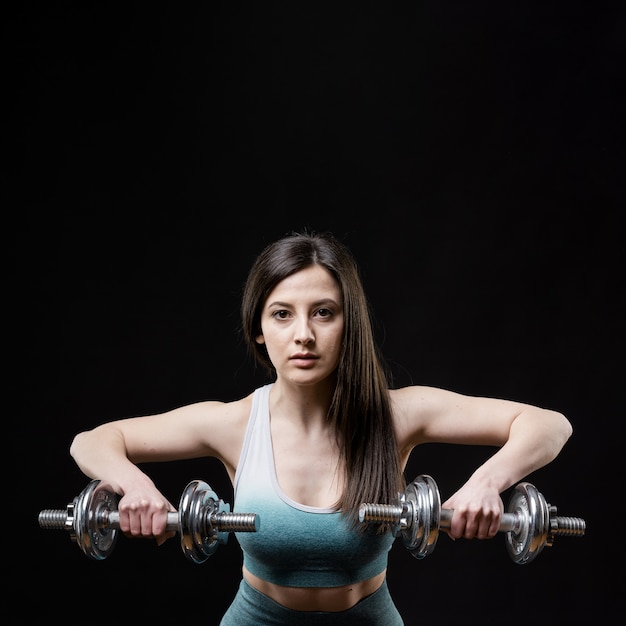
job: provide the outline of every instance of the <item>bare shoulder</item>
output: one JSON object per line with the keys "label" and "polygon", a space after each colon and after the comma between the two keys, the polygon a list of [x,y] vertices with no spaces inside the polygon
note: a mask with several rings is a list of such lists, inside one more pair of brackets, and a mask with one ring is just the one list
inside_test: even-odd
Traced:
{"label": "bare shoulder", "polygon": [[458,393],[435,387],[415,385],[389,390],[394,423],[400,447],[407,446],[411,447],[430,440],[433,434],[433,428],[435,424],[441,425],[444,416],[448,415],[452,407],[460,407],[464,402],[465,397]]}
{"label": "bare shoulder", "polygon": [[394,418],[401,418],[410,415],[415,416],[429,411],[444,402],[448,402],[454,397],[460,397],[458,394],[438,388],[434,387],[415,385],[389,390]]}
{"label": "bare shoulder", "polygon": [[234,437],[243,437],[249,418],[254,392],[240,399],[226,402],[220,401],[202,401],[176,410],[180,413],[188,412],[195,425],[211,440]]}
{"label": "bare shoulder", "polygon": [[207,414],[211,417],[203,431],[209,447],[215,455],[222,460],[233,481],[234,475],[243,444],[252,406],[254,392],[240,399],[229,402],[209,402],[207,406]]}
{"label": "bare shoulder", "polygon": [[247,421],[251,409],[254,392],[253,392],[244,397],[233,401],[215,401],[213,400],[201,401],[183,408],[208,418],[212,421],[216,422],[216,426],[227,421],[231,426],[235,423],[243,421]]}
{"label": "bare shoulder", "polygon": [[167,430],[170,439],[163,444],[169,451],[173,450],[185,457],[213,456],[222,460],[229,471],[235,467],[242,447],[251,410],[254,392],[242,398],[228,402],[208,400],[195,403],[178,408],[170,412],[170,417],[164,414],[170,426]]}

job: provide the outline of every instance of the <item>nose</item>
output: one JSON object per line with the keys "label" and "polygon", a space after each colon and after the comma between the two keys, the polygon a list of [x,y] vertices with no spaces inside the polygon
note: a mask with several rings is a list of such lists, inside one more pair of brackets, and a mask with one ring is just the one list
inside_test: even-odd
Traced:
{"label": "nose", "polygon": [[314,336],[310,325],[308,320],[304,320],[300,322],[299,321],[296,331],[294,339],[297,344],[306,345],[314,341]]}

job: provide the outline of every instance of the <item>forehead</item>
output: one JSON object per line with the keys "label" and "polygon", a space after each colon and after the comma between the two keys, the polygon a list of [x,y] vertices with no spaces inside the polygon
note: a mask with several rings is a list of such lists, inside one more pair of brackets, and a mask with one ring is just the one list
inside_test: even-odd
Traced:
{"label": "forehead", "polygon": [[333,298],[338,304],[341,300],[341,290],[336,280],[328,270],[318,265],[313,265],[296,272],[279,282],[269,294],[266,303],[270,304],[274,301],[289,302],[300,299],[317,300],[323,298]]}

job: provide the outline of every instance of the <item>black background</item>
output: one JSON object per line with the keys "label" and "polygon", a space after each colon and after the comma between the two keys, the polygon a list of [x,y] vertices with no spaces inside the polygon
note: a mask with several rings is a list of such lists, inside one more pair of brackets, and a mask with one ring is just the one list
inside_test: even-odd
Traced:
{"label": "black background", "polygon": [[[397,541],[390,556],[389,586],[407,624],[498,624],[614,623],[622,555],[623,292],[624,12],[617,3],[428,1],[417,3],[231,3],[173,4],[90,2],[23,2],[3,19],[4,101],[8,103],[4,238],[9,253],[5,332],[9,346],[10,456],[5,491],[8,600],[19,620],[58,618],[93,624],[158,622],[217,624],[240,581],[240,552],[234,536],[201,566],[186,561],[175,539],[164,546],[121,538],[106,561],[90,561],[64,532],[41,530],[36,519],[41,509],[65,507],[88,483],[67,454],[73,434],[114,418],[158,412],[201,399],[238,399],[266,380],[249,362],[237,331],[240,290],[252,260],[264,245],[295,228],[330,230],[342,238],[357,256],[376,318],[376,332],[398,385],[417,383],[525,401],[563,411],[574,424],[574,435],[555,462],[528,477],[561,514],[585,518],[588,530],[583,538],[559,538],[527,566],[515,565],[507,556],[502,535],[489,542],[454,542],[442,535],[433,554],[418,562]],[[414,452],[406,476],[431,473],[445,499],[491,451],[486,449],[430,445]],[[233,491],[221,466],[209,459],[146,467],[174,503],[190,479],[205,479],[227,503]]]}

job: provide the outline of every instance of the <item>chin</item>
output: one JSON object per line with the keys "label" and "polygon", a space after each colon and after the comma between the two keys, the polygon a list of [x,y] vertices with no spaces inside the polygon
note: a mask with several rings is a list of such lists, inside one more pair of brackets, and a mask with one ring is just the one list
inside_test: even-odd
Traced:
{"label": "chin", "polygon": [[329,378],[330,374],[326,373],[323,374],[310,372],[299,372],[285,377],[292,383],[303,386],[311,386],[325,382]]}

